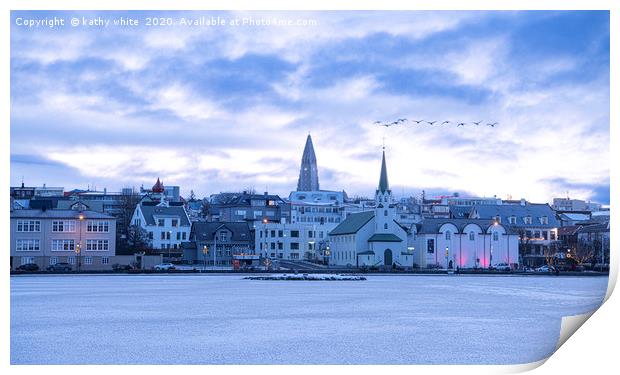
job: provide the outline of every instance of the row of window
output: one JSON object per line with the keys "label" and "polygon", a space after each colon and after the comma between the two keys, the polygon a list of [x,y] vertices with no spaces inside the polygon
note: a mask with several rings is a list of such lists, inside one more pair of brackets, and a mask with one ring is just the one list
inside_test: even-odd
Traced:
{"label": "row of window", "polygon": [[[187,238],[187,232],[176,232],[176,240],[186,240]],[[160,239],[163,240],[171,240],[171,232],[165,232],[165,231],[160,233]],[[149,238],[153,240],[153,232],[149,232]]]}
{"label": "row of window", "polygon": [[[280,230],[260,230],[259,233],[259,238],[281,238],[287,236],[287,231],[290,238],[300,238],[300,230],[292,230],[288,231]],[[310,230],[306,233],[308,238],[317,238],[316,235],[319,238],[324,238],[324,231],[314,231]]]}
{"label": "row of window", "polygon": [[[173,219],[171,219],[171,226],[174,227],[178,227],[180,224],[180,220],[175,218]],[[157,219],[157,226],[163,227],[164,225],[165,227],[165,219],[161,218]],[[138,222],[139,224],[139,221]]]}
{"label": "row of window", "polygon": [[[531,225],[533,220],[532,216],[524,216],[523,219],[524,224]],[[547,216],[543,216],[538,218],[539,223],[545,225],[549,224],[548,223],[548,218]],[[517,224],[517,217],[515,216],[512,216],[508,217],[509,224]],[[501,223],[501,216],[495,216],[494,219],[499,223]]]}
{"label": "row of window", "polygon": [[[261,250],[266,250],[267,246],[269,246],[270,250],[275,250],[277,244],[277,249],[279,250],[283,250],[283,243],[281,242],[271,242],[267,245],[267,243],[261,243],[260,246]],[[297,242],[291,242],[290,245],[290,250],[299,250],[301,245]],[[312,244],[308,243],[308,250],[312,250]]]}
{"label": "row of window", "polygon": [[[34,257],[21,257],[21,263],[22,265],[26,264],[35,263]],[[85,256],[83,259],[83,264],[88,265],[92,265],[94,257],[89,256]],[[59,263],[60,258],[55,256],[49,258],[49,264],[52,265]],[[70,256],[66,258],[66,262],[72,265],[76,264],[76,256]],[[109,257],[101,257],[101,264],[109,264],[110,260]]]}
{"label": "row of window", "polygon": [[[40,240],[36,239],[18,239],[16,242],[16,251],[41,251]],[[76,245],[74,239],[53,239],[51,242],[51,251],[75,251]],[[86,251],[109,251],[109,240],[93,239],[86,239]]]}
{"label": "row of window", "polygon": [[[17,232],[41,232],[41,220],[17,220]],[[76,232],[76,220],[54,220],[52,223],[52,232]],[[92,221],[90,220],[86,222],[87,232],[96,233],[96,232],[109,233],[109,221]]]}

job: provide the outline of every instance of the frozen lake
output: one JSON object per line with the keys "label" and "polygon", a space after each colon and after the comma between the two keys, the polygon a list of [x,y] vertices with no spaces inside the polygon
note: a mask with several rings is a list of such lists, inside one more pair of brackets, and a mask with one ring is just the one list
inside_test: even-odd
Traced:
{"label": "frozen lake", "polygon": [[241,275],[119,275],[37,276],[11,276],[11,364],[511,364],[532,362],[545,358],[553,352],[559,335],[561,317],[588,312],[600,306],[609,280],[605,277],[368,276],[368,281],[261,281],[243,280]]}

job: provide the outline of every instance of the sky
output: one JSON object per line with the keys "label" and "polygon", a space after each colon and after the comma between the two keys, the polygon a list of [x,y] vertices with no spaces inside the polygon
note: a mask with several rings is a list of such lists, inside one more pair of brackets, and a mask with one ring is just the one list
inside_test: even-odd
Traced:
{"label": "sky", "polygon": [[[184,196],[192,190],[200,197],[223,191],[265,190],[285,196],[296,187],[306,134],[312,134],[322,189],[346,191],[350,195],[373,196],[378,183],[382,148],[385,144],[390,186],[396,196],[419,195],[423,188],[429,196],[457,192],[462,196],[493,196],[542,202],[566,196],[609,204],[610,145],[609,18],[608,11],[389,11],[293,12],[61,11],[11,11],[11,130],[10,141],[11,185],[50,186],[118,191],[123,187],[151,187],[159,176],[166,185],[179,185]],[[52,27],[28,22],[55,18],[65,25]],[[121,17],[139,20],[139,26],[114,26]],[[393,121],[404,117],[410,121],[387,128],[373,123]],[[83,20],[110,20],[109,25],[82,25]],[[180,24],[183,19],[203,21],[198,25]],[[160,20],[159,25],[145,25],[150,16]],[[412,120],[439,121],[434,126]],[[226,24],[203,24],[219,18]],[[72,17],[81,23],[72,27]]]}

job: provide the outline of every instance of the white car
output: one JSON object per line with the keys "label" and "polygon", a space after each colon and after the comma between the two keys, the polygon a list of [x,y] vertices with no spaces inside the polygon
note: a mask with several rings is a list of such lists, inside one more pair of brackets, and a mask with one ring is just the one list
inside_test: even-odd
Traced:
{"label": "white car", "polygon": [[538,272],[554,272],[555,270],[556,269],[552,266],[544,265],[540,267],[535,269],[537,273]]}
{"label": "white car", "polygon": [[499,271],[510,271],[512,270],[510,265],[506,263],[499,263],[494,266],[495,269]]}
{"label": "white car", "polygon": [[159,271],[163,271],[174,270],[175,268],[175,266],[171,263],[162,263],[155,266],[154,267],[155,270]]}

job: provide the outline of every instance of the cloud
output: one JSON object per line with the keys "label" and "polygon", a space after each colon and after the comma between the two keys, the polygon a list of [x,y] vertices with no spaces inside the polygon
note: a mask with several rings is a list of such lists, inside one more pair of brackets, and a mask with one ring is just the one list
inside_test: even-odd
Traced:
{"label": "cloud", "polygon": [[[296,185],[301,154],[307,132],[313,136],[322,187],[371,196],[377,183],[382,144],[386,145],[390,182],[405,192],[426,187],[489,196],[523,196],[534,201],[548,201],[571,186],[585,199],[605,199],[609,176],[609,28],[607,12],[160,12],[152,16],[289,19],[317,20],[314,26],[183,27],[98,30],[86,29],[32,30],[11,26],[11,114],[12,184],[24,173],[51,180],[50,173],[22,155],[37,155],[57,168],[67,168],[65,186],[101,182],[111,187],[147,183],[158,176],[201,194],[253,186],[287,195]],[[387,129],[372,124],[375,120],[388,121],[402,117],[453,122],[443,126],[418,126],[413,123]],[[141,12],[43,12],[36,15],[137,15]],[[13,11],[11,18],[32,13]],[[483,124],[487,122],[500,122],[494,129]],[[455,128],[459,120],[469,125]],[[483,120],[477,127],[470,122]]]}

